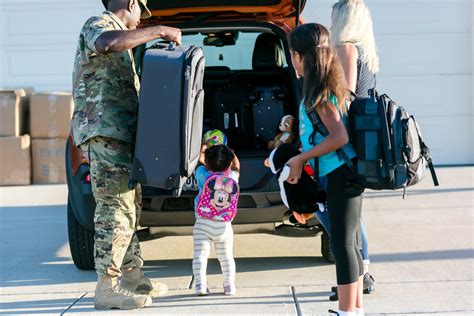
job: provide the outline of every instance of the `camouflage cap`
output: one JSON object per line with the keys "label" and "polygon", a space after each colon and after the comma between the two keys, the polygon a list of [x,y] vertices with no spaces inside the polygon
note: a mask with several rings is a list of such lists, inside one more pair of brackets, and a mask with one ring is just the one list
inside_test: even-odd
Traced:
{"label": "camouflage cap", "polygon": [[141,19],[146,19],[151,17],[152,15],[150,11],[147,7],[147,0],[138,0],[138,1],[141,6],[142,11],[141,15]]}
{"label": "camouflage cap", "polygon": [[[146,19],[152,16],[151,13],[147,7],[147,0],[138,0],[142,12],[141,15],[141,19]],[[107,9],[108,7],[108,2],[111,0],[102,0],[102,2],[105,8]]]}

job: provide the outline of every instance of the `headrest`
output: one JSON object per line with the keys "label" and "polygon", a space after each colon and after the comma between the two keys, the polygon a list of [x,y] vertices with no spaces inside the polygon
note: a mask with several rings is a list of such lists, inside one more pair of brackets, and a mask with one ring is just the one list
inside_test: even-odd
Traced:
{"label": "headrest", "polygon": [[282,47],[281,42],[277,35],[269,33],[263,33],[258,36],[255,43],[253,54],[252,66],[254,70],[261,69],[268,69],[281,68],[283,65],[283,51]]}

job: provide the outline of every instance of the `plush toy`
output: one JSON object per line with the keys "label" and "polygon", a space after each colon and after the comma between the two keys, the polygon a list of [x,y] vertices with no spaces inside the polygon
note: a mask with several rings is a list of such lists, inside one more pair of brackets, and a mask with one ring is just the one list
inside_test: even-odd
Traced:
{"label": "plush toy", "polygon": [[215,130],[210,130],[208,131],[204,134],[202,143],[207,145],[209,147],[219,144],[227,145],[227,138],[225,134],[221,131],[217,129],[213,129]]}
{"label": "plush toy", "polygon": [[273,173],[277,175],[280,188],[280,194],[283,202],[293,213],[298,221],[304,224],[309,217],[308,215],[313,213],[319,209],[325,209],[323,204],[326,200],[326,194],[314,180],[303,170],[301,177],[297,184],[291,184],[287,182],[290,172],[290,167],[285,163],[291,158],[301,153],[294,145],[288,144],[282,144],[272,151],[266,163],[269,166]]}
{"label": "plush toy", "polygon": [[293,143],[297,138],[297,133],[295,130],[296,125],[295,122],[295,118],[291,115],[285,115],[281,120],[279,126],[279,130],[283,133],[279,133],[273,140],[268,143],[268,148],[271,149],[277,148],[279,146],[284,143]]}

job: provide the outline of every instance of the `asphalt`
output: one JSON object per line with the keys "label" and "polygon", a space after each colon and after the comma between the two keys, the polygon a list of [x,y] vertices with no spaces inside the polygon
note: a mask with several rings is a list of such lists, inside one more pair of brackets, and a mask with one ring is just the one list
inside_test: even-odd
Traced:
{"label": "asphalt", "polygon": [[[66,211],[67,189],[65,185],[0,187],[0,315],[49,314],[184,314],[327,315],[327,310],[337,308],[337,304],[328,300],[330,287],[335,284],[335,267],[321,259],[319,238],[289,238],[264,234],[236,235],[234,250],[237,268],[237,297],[223,296],[222,277],[214,252],[208,266],[209,283],[212,294],[207,297],[196,297],[192,289],[192,240],[191,236],[163,238],[142,243],[146,274],[168,284],[170,290],[167,296],[154,300],[152,306],[142,310],[99,312],[93,309],[93,294],[96,277],[94,271],[80,271],[72,264],[67,237]],[[404,200],[400,192],[368,192],[364,201],[363,216],[368,230],[371,261],[370,271],[376,280],[376,292],[364,296],[366,315],[428,314],[433,315],[474,315],[474,167],[437,168],[441,185],[434,189],[430,177],[408,191]]]}

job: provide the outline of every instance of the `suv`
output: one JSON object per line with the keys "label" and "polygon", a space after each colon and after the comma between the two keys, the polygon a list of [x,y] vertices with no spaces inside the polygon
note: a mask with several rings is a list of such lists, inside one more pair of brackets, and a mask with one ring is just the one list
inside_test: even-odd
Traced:
{"label": "suv", "polygon": [[[218,0],[185,0],[180,1],[149,0],[148,5],[154,16],[141,22],[140,26],[167,25],[182,29],[182,45],[202,46],[206,60],[203,85],[205,93],[202,123],[212,129],[216,120],[213,103],[218,97],[224,104],[226,98],[252,100],[260,97],[255,94],[259,86],[279,91],[278,97],[284,105],[284,113],[297,116],[300,99],[300,84],[291,65],[289,50],[286,36],[300,21],[300,13],[305,4],[305,0],[228,0],[223,2]],[[304,226],[291,224],[288,218],[289,211],[281,201],[276,177],[263,164],[269,153],[266,143],[258,136],[258,130],[253,128],[250,133],[233,139],[229,138],[229,143],[241,161],[240,196],[237,215],[233,222],[235,233],[266,233],[297,237],[313,237],[321,235],[321,252],[326,261],[333,262],[327,234],[316,220]],[[94,225],[93,221],[95,204],[91,189],[89,170],[87,158],[73,143],[70,136],[66,150],[66,165],[69,194],[68,199],[68,223],[69,243],[74,263],[80,269],[94,269]],[[140,241],[174,235],[191,235],[194,222],[194,199],[198,191],[191,176],[178,192],[149,186],[142,186],[142,210],[137,233]],[[134,48],[137,70],[140,75],[142,58],[146,50],[154,45],[156,41]],[[182,135],[179,130],[180,126],[170,126],[170,135]],[[201,134],[187,136],[200,139]],[[274,121],[275,129],[280,121]],[[232,93],[222,93],[223,89]]]}

